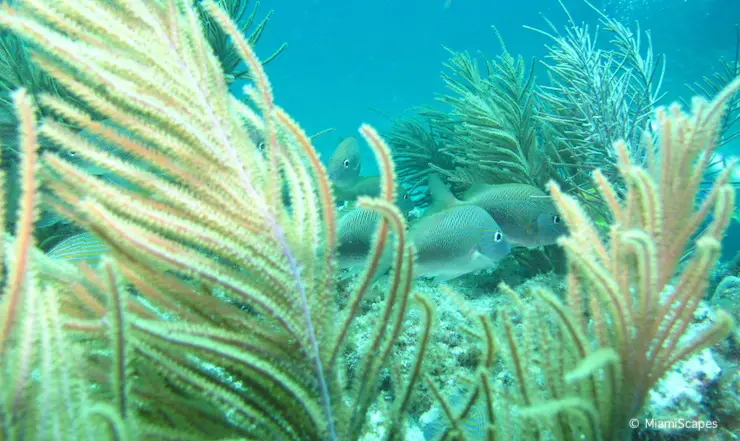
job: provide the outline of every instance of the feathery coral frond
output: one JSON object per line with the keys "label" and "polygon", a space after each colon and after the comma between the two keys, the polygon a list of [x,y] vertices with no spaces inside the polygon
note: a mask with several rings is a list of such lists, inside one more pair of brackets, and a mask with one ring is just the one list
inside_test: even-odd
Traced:
{"label": "feathery coral frond", "polygon": [[448,65],[452,73],[442,75],[452,94],[443,96],[438,99],[453,108],[452,117],[459,123],[444,127],[452,130],[451,141],[444,151],[453,158],[456,168],[455,172],[445,171],[451,182],[474,183],[527,183],[541,188],[551,176],[545,156],[539,147],[535,133],[534,107],[535,103],[533,67],[527,68],[523,59],[515,58],[508,53],[502,41],[503,53],[496,61],[485,59],[485,73],[480,73],[475,61],[466,53],[454,53]]}
{"label": "feathery coral frond", "polygon": [[[91,353],[82,361],[87,381],[97,386],[94,403],[68,409],[92,416],[112,439],[219,439],[236,436],[252,439],[318,440],[359,439],[365,427],[369,407],[377,400],[379,377],[403,328],[413,280],[414,250],[405,237],[406,223],[394,204],[396,178],[388,148],[372,128],[362,125],[361,132],[375,152],[381,169],[382,197],[365,199],[361,203],[382,216],[372,256],[380,256],[391,229],[396,240],[391,282],[370,346],[346,390],[340,382],[338,365],[346,336],[378,265],[371,263],[340,326],[334,326],[336,225],[331,185],[310,139],[276,103],[262,65],[238,28],[215,2],[137,1],[60,0],[53,5],[27,0],[17,9],[4,8],[0,23],[29,43],[33,60],[84,103],[84,107],[47,94],[39,101],[49,115],[38,132],[57,147],[117,176],[116,182],[100,179],[62,154],[46,153],[49,197],[56,209],[102,240],[110,251],[101,271],[85,267],[58,297],[68,320],[63,327],[41,337],[86,341],[106,355]],[[209,23],[219,27],[248,69],[255,86],[245,89],[252,102],[249,106],[229,95],[224,70],[208,45],[199,11],[207,11]],[[389,438],[398,440],[405,406],[419,376],[429,330],[428,322],[415,366],[406,384],[398,386],[402,399],[391,418]],[[253,141],[254,133],[265,139],[264,150]],[[72,122],[86,133],[70,130],[64,122]]]}
{"label": "feathery coral frond", "polygon": [[[719,257],[720,243],[734,207],[734,191],[728,183],[729,172],[720,174],[702,200],[698,189],[718,142],[724,106],[740,88],[740,78],[721,91],[711,103],[696,98],[690,115],[676,107],[655,110],[657,137],[645,136],[642,148],[653,154],[645,167],[634,163],[624,142],[615,144],[619,172],[625,183],[623,198],[599,170],[593,178],[614,219],[607,237],[602,239],[582,205],[552,182],[549,189],[569,228],[569,236],[559,238],[568,258],[567,305],[546,289],[535,289],[535,302],[527,304],[517,298],[516,305],[521,315],[521,325],[515,328],[507,312],[500,312],[498,333],[491,339],[484,319],[481,334],[488,349],[502,358],[515,383],[497,393],[505,395],[508,403],[523,408],[515,421],[504,419],[496,412],[489,412],[487,424],[504,421],[497,434],[517,432],[521,439],[539,439],[545,432],[560,440],[597,439],[618,441],[631,437],[628,419],[637,417],[651,389],[673,365],[695,352],[716,344],[728,335],[734,324],[728,313],[716,312],[712,324],[689,337],[687,329],[706,290],[708,275]],[[482,376],[468,399],[468,406],[479,405],[483,395],[489,403],[497,392]],[[454,429],[467,414],[451,415],[453,428],[443,437],[455,438]],[[687,265],[679,267],[680,259],[687,247],[696,247]],[[547,380],[543,383],[534,380],[540,375]]]}
{"label": "feathery coral frond", "polygon": [[[665,72],[665,61],[662,56],[654,54],[649,32],[641,33],[639,26],[633,31],[590,5],[600,17],[600,26],[593,32],[588,26],[576,24],[562,2],[560,2],[569,22],[563,31],[547,21],[552,31],[548,32],[524,26],[548,37],[554,43],[549,46],[546,65],[550,84],[539,88],[541,107],[537,117],[542,123],[541,135],[553,165],[557,170],[559,183],[567,188],[568,192],[578,196],[580,203],[592,205],[591,215],[601,214],[604,208],[592,184],[590,172],[597,169],[614,184],[618,185],[617,153],[613,148],[616,142],[622,141],[630,151],[634,162],[644,165],[647,154],[641,140],[653,110],[662,96],[660,90]],[[602,49],[596,43],[603,32],[611,37],[608,48]],[[645,35],[646,45],[641,46],[641,34]],[[623,187],[616,187],[617,192],[621,194]]]}
{"label": "feathery coral frond", "polygon": [[23,154],[22,160],[21,187],[23,197],[19,206],[19,212],[15,235],[15,248],[10,265],[6,265],[8,281],[4,281],[2,300],[0,304],[0,357],[3,354],[7,341],[14,326],[23,322],[23,316],[18,312],[26,302],[24,292],[28,292],[29,286],[33,286],[33,280],[27,280],[32,276],[30,260],[30,254],[35,245],[33,233],[33,225],[38,214],[38,186],[36,168],[38,143],[35,129],[36,123],[33,107],[27,94],[24,90],[18,90],[13,98],[17,113],[19,117],[19,137]]}

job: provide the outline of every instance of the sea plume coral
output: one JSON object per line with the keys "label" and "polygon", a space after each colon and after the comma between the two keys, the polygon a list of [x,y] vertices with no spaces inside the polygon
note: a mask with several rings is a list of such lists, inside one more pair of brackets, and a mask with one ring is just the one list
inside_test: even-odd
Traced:
{"label": "sea plume coral", "polygon": [[[558,171],[558,180],[569,192],[578,196],[581,202],[596,206],[591,215],[603,209],[603,202],[597,198],[597,193],[589,179],[589,173],[598,168],[608,178],[616,182],[618,176],[616,151],[612,148],[615,142],[623,140],[630,151],[633,160],[642,164],[645,159],[641,138],[648,125],[652,111],[662,97],[661,89],[666,67],[664,57],[654,52],[650,33],[641,31],[638,24],[634,31],[585,2],[601,16],[600,25],[593,32],[586,24],[577,24],[561,1],[560,3],[568,19],[568,24],[562,31],[549,22],[550,31],[536,30],[549,38],[553,43],[547,46],[546,66],[549,82],[540,86],[538,92],[540,107],[537,117],[542,123],[541,135],[554,168]],[[609,37],[609,45],[603,48],[597,43],[603,34]]]}
{"label": "sea plume coral", "polygon": [[[34,285],[11,278],[2,280],[10,293],[0,300],[6,317],[16,317],[24,289],[40,288],[49,320],[39,338],[7,320],[3,324],[2,344],[15,354],[39,350],[44,361],[61,349],[75,357],[43,368],[37,387],[29,387],[26,375],[16,376],[19,393],[1,396],[4,439],[127,439],[224,439],[228,438],[314,440],[357,439],[362,435],[370,406],[377,402],[379,372],[386,367],[412,299],[414,252],[406,239],[404,219],[394,204],[395,176],[388,149],[371,126],[362,126],[360,131],[375,152],[381,171],[381,197],[362,199],[359,204],[382,215],[365,273],[344,310],[336,308],[334,255],[336,244],[334,201],[326,173],[307,135],[276,103],[263,67],[235,24],[213,1],[198,3],[229,38],[255,83],[246,89],[250,106],[231,96],[222,67],[207,42],[198,8],[190,1],[87,0],[27,1],[2,9],[0,24],[30,44],[33,60],[94,112],[53,95],[42,95],[38,103],[50,116],[34,127],[32,103],[25,103],[24,130],[115,174],[128,185],[103,181],[57,153],[44,154],[46,202],[103,241],[111,251],[100,267],[72,269],[66,284]],[[393,269],[380,316],[361,362],[348,373],[341,365],[344,343],[392,229],[395,234]],[[387,439],[402,438],[404,410],[419,375],[432,312],[429,302],[417,296],[426,317],[419,354],[407,376],[397,375],[393,387],[397,400],[389,413]],[[31,251],[32,217],[38,196],[35,167],[28,167],[18,241]],[[10,274],[29,275],[17,258],[8,260]],[[71,122],[95,136],[85,138],[63,122]],[[263,134],[264,148],[258,148],[248,134]],[[95,416],[93,425],[73,424]],[[34,161],[33,149],[25,147],[28,161]],[[16,409],[25,413],[24,419],[15,418]],[[51,409],[47,403],[68,403]],[[37,356],[21,358],[33,364]],[[41,346],[26,344],[38,338]]]}
{"label": "sea plume coral", "polygon": [[[574,197],[564,194],[554,182],[549,186],[570,233],[559,241],[566,251],[568,262],[566,304],[546,288],[535,289],[535,301],[527,305],[507,286],[502,289],[514,297],[515,307],[521,315],[521,324],[517,327],[510,311],[499,311],[496,329],[484,315],[471,314],[471,319],[478,323],[486,350],[475,381],[476,386],[458,414],[447,413],[453,422],[444,439],[461,439],[466,435],[458,429],[476,406],[483,406],[487,438],[539,439],[545,432],[560,440],[595,439],[620,441],[632,437],[629,419],[638,417],[651,388],[679,361],[724,339],[734,326],[732,317],[718,310],[711,325],[690,336],[687,330],[707,289],[709,272],[719,258],[720,244],[734,207],[734,190],[728,183],[733,164],[717,176],[709,192],[700,198],[700,187],[713,153],[718,146],[724,108],[740,87],[738,78],[719,93],[712,102],[696,97],[688,115],[676,105],[655,110],[656,135],[643,138],[644,168],[630,158],[628,146],[622,140],[615,144],[619,171],[625,190],[622,196],[598,169],[593,175],[594,182],[614,219],[604,239],[583,207]],[[497,354],[514,380],[511,385],[495,386],[489,373]],[[687,263],[680,265],[686,249],[694,249]]]}

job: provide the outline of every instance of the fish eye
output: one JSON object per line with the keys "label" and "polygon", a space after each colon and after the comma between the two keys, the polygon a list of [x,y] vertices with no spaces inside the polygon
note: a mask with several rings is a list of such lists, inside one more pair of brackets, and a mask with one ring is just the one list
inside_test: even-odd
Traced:
{"label": "fish eye", "polygon": [[345,159],[343,163],[344,167],[347,168],[349,167],[350,163],[351,162],[347,159]]}
{"label": "fish eye", "polygon": [[494,234],[494,241],[496,242],[500,242],[503,238],[502,232],[498,231]]}
{"label": "fish eye", "polygon": [[555,224],[559,224],[560,222],[560,217],[558,215],[554,215],[552,219],[552,222]]}
{"label": "fish eye", "polygon": [[408,200],[409,198],[409,194],[407,193],[405,193],[403,197],[404,200]]}

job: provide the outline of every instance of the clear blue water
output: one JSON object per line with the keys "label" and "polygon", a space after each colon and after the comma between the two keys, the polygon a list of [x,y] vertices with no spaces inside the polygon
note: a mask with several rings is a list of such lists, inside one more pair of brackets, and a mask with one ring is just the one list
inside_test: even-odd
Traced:
{"label": "clear blue water", "polygon": [[[526,25],[545,28],[544,15],[559,26],[566,24],[566,17],[556,0],[530,0],[508,1],[484,0],[315,0],[262,2],[263,13],[272,7],[274,14],[256,50],[264,58],[283,42],[289,43],[286,51],[267,68],[279,101],[311,134],[332,126],[336,133],[317,139],[318,147],[327,152],[334,148],[339,137],[355,134],[360,122],[369,122],[381,130],[388,128],[391,122],[368,107],[374,107],[394,117],[414,106],[433,104],[434,95],[445,90],[440,75],[448,56],[442,45],[455,50],[482,51],[490,55],[497,55],[500,49],[490,26],[496,26],[501,32],[511,53],[542,59],[547,38],[522,27]],[[740,23],[740,0],[596,0],[593,4],[628,25],[638,19],[643,30],[651,29],[655,50],[667,55],[667,77],[664,88],[670,101],[687,94],[684,84],[712,73],[719,56],[732,57],[735,46],[734,25]],[[581,0],[563,0],[576,22],[596,23],[598,16]],[[538,66],[537,73],[544,77],[544,69]]]}

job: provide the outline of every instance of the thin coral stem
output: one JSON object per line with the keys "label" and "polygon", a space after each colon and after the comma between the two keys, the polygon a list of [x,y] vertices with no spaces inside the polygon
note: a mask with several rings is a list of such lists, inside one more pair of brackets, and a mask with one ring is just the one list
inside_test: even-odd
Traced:
{"label": "thin coral stem", "polygon": [[25,90],[19,90],[12,95],[19,121],[19,128],[21,140],[21,148],[23,153],[21,166],[22,180],[22,193],[15,237],[16,255],[13,262],[14,266],[9,271],[9,275],[2,301],[5,304],[0,304],[3,322],[0,329],[0,356],[3,352],[13,326],[17,321],[16,317],[18,309],[22,302],[23,290],[23,284],[27,277],[30,251],[33,247],[33,225],[36,217],[37,193],[36,171],[37,163],[37,141],[34,112],[28,96]]}

